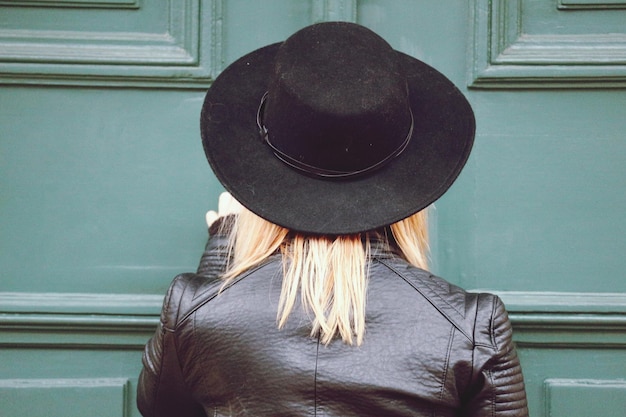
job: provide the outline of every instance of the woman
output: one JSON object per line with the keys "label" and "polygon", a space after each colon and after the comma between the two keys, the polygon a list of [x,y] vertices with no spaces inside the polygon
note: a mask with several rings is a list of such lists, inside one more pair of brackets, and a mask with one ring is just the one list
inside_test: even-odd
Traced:
{"label": "woman", "polygon": [[243,207],[230,216],[222,198],[220,215],[210,214],[210,238],[198,272],[176,277],[166,296],[159,329],[147,345],[138,390],[138,406],[144,416],[528,416],[521,368],[511,338],[511,326],[502,302],[494,295],[468,293],[427,272],[427,228],[424,209],[438,199],[455,180],[469,156],[475,128],[473,112],[462,94],[442,74],[418,60],[398,52],[370,30],[351,23],[320,23],[300,30],[284,42],[256,50],[229,66],[215,81],[206,96],[201,117],[203,145],[211,167],[224,186]]}

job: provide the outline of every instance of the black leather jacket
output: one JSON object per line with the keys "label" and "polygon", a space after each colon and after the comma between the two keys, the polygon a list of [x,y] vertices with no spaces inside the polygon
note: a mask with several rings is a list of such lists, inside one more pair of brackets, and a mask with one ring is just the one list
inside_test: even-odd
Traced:
{"label": "black leather jacket", "polygon": [[502,302],[494,295],[468,293],[429,273],[411,266],[396,254],[375,244],[372,252],[366,315],[366,333],[362,346],[350,346],[337,339],[327,346],[310,336],[310,318],[301,309],[295,308],[286,327],[279,331],[276,324],[277,302],[281,288],[281,260],[279,255],[239,277],[220,293],[222,283],[217,277],[224,265],[224,236],[212,235],[197,274],[181,274],[173,282],[166,296],[159,327],[146,346],[138,390],[138,406],[143,416],[343,416],[508,416],[528,416],[523,378],[512,340],[511,326]]}

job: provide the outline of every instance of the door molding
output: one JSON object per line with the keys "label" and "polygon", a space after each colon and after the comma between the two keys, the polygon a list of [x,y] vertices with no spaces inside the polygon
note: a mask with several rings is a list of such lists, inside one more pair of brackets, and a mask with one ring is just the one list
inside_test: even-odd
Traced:
{"label": "door molding", "polygon": [[[65,346],[111,347],[140,350],[157,327],[163,295],[44,293],[0,293],[0,331],[3,335],[0,346],[42,347]],[[588,348],[595,347],[626,347],[626,294],[618,293],[497,292],[506,305],[514,330],[514,338],[519,346]]]}
{"label": "door molding", "polygon": [[[22,8],[9,7],[8,2],[0,1],[0,12],[8,14],[18,9],[24,14],[42,7],[55,9],[56,15],[67,18],[51,28],[41,29],[52,25],[35,20],[29,21],[31,27],[9,28],[0,29],[0,84],[30,84],[176,88],[206,88],[222,67],[222,0],[151,0],[150,2],[122,1],[93,2],[87,1],[76,2],[36,1],[19,2]],[[134,14],[130,24],[121,23],[110,30],[86,30],[80,23],[80,19],[93,21],[104,20],[111,12],[122,18]]]}
{"label": "door molding", "polygon": [[[474,29],[470,60],[471,65],[469,88],[621,88],[626,87],[626,33],[623,26],[617,31],[606,32],[603,20],[591,12],[601,11],[606,18],[626,18],[625,1],[613,2],[607,7],[606,2],[590,1],[530,2],[523,0],[474,0],[471,23]],[[550,24],[532,21],[537,19],[536,14],[530,13],[530,7],[546,4],[553,5],[553,7],[540,15]],[[574,23],[582,21],[570,19],[573,10],[587,15],[589,19],[581,18],[589,27],[581,34]],[[543,33],[538,29],[526,29],[527,26],[541,26],[540,23],[551,28],[565,26],[559,33]]]}

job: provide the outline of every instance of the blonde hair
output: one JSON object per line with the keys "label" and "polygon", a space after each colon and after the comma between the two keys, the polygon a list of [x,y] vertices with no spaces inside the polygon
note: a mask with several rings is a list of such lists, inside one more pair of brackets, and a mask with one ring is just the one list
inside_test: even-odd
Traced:
{"label": "blonde hair", "polygon": [[[338,334],[345,343],[361,345],[365,332],[365,309],[367,289],[368,262],[372,233],[332,236],[317,236],[297,234],[263,219],[243,207],[233,225],[230,237],[230,251],[232,258],[223,277],[226,284],[245,271],[257,265],[279,250],[283,256],[283,279],[277,314],[277,328],[283,328],[296,303],[299,294],[302,307],[313,316],[311,336],[319,335],[322,343],[327,344]],[[428,269],[428,237],[427,214],[425,209],[390,226],[392,236],[405,259],[411,264],[424,269]],[[388,236],[376,236],[387,240]]]}

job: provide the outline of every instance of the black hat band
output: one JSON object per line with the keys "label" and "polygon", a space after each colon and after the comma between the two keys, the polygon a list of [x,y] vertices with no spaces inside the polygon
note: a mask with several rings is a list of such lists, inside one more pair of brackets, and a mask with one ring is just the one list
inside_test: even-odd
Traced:
{"label": "black hat band", "polygon": [[315,177],[327,179],[335,179],[350,178],[368,173],[376,170],[384,166],[403,152],[408,145],[412,137],[414,125],[414,118],[411,110],[409,107],[410,120],[410,124],[407,135],[399,147],[379,161],[365,168],[351,171],[345,171],[331,170],[310,165],[296,159],[280,150],[271,143],[268,130],[263,121],[263,115],[266,100],[268,96],[268,91],[262,97],[257,113],[257,124],[261,138],[272,150],[275,156],[282,162],[290,167]]}

